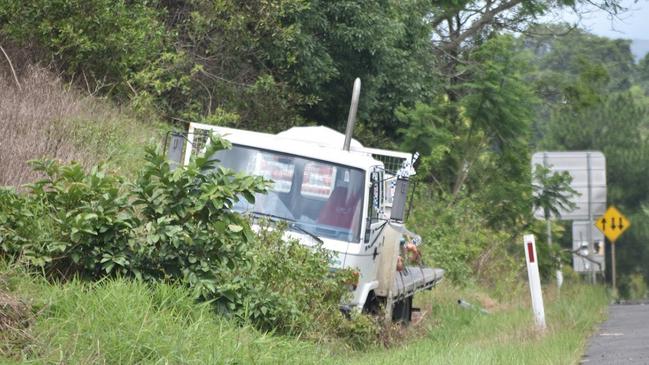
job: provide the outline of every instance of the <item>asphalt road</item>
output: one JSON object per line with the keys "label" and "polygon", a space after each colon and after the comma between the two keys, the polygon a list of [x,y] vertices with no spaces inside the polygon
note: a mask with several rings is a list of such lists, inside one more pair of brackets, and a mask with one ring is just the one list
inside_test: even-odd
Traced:
{"label": "asphalt road", "polygon": [[581,364],[589,365],[602,364],[649,364],[649,304],[616,304],[609,307],[609,319],[601,325],[597,333],[593,335],[589,341],[586,351],[582,359]]}

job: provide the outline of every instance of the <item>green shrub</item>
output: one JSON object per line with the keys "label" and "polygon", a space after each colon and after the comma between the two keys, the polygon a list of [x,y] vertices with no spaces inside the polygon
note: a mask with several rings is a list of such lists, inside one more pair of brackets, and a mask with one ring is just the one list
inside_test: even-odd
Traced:
{"label": "green shrub", "polygon": [[[246,220],[229,209],[242,196],[252,199],[254,193],[262,191],[266,185],[262,178],[239,175],[225,169],[215,168],[215,162],[206,157],[195,158],[188,166],[172,171],[164,155],[149,147],[146,153],[146,162],[136,183],[127,183],[124,178],[108,173],[101,164],[87,173],[76,163],[65,165],[53,160],[32,161],[33,168],[43,174],[44,178],[28,186],[29,194],[21,195],[9,190],[2,190],[0,197],[0,219],[3,223],[0,239],[3,254],[22,259],[45,270],[51,274],[65,277],[72,274],[95,279],[107,275],[125,275],[144,278],[148,280],[173,280],[186,282],[206,298],[214,298],[224,272],[229,272],[241,265],[250,265],[249,251],[255,237]],[[211,156],[216,150],[230,146],[227,142],[215,136],[206,155]],[[225,292],[217,297],[227,297]]]}
{"label": "green shrub", "polygon": [[480,229],[479,221],[475,220],[477,216],[471,213],[471,208],[467,207],[446,205],[441,201],[434,202],[428,199],[421,199],[419,204],[414,208],[409,221],[416,232],[421,234],[425,243],[424,254],[433,264],[446,270],[445,277],[459,283],[469,279],[472,273],[472,263],[484,249],[487,245],[490,238],[484,230]]}
{"label": "green shrub", "polygon": [[48,230],[45,223],[41,218],[43,209],[43,205],[38,203],[30,197],[19,194],[13,189],[7,188],[0,188],[0,256],[9,256],[12,258],[23,256],[27,257],[27,261],[38,266],[45,265],[45,258],[41,257],[41,250],[40,243],[47,239],[49,228]]}
{"label": "green shrub", "polygon": [[[105,277],[126,276],[153,282],[176,282],[188,286],[199,300],[212,302],[219,312],[242,321],[247,321],[264,330],[312,337],[341,335],[355,341],[372,331],[361,321],[348,324],[339,310],[340,301],[349,291],[350,270],[330,271],[331,253],[320,247],[308,248],[294,240],[284,241],[284,226],[260,223],[259,233],[253,232],[249,220],[231,209],[238,199],[254,200],[254,194],[265,190],[268,182],[259,177],[247,176],[216,166],[217,161],[209,158],[219,149],[230,147],[230,143],[214,135],[204,156],[193,159],[188,165],[172,170],[164,155],[152,148],[146,150],[145,163],[134,183],[110,173],[101,165],[87,172],[77,163],[65,165],[53,160],[34,161],[31,165],[45,177],[30,185],[27,195],[8,190],[0,190],[0,254],[45,270],[51,276],[65,279],[75,276],[95,280]],[[349,329],[341,332],[342,325]]]}
{"label": "green shrub", "polygon": [[321,333],[330,335],[335,333],[337,326],[327,326],[322,324],[343,318],[338,309],[342,298],[350,291],[344,283],[352,278],[352,272],[347,270],[330,271],[329,264],[333,254],[320,247],[310,248],[302,245],[296,240],[283,240],[284,226],[270,226],[262,222],[259,234],[259,241],[252,251],[253,259],[253,268],[246,278],[248,290],[244,303],[244,311],[239,314],[245,316],[264,329],[296,334],[305,331],[312,334]]}
{"label": "green shrub", "polygon": [[646,299],[649,292],[647,284],[643,275],[638,272],[636,272],[629,275],[622,276],[619,287],[620,295],[622,298],[629,299]]}
{"label": "green shrub", "polygon": [[[333,327],[336,331],[337,336],[344,339],[346,344],[352,348],[361,350],[365,349],[374,344],[380,339],[381,331],[382,329],[378,322],[378,318],[372,316],[367,314],[352,312],[349,319],[338,320]],[[383,332],[388,331],[392,329],[383,328]]]}
{"label": "green shrub", "polygon": [[44,261],[48,271],[64,275],[77,273],[96,278],[112,272],[127,273],[130,231],[138,222],[133,208],[129,203],[127,194],[123,187],[123,178],[107,173],[102,165],[96,166],[87,174],[78,163],[63,165],[53,160],[31,161],[33,169],[44,174],[45,178],[29,186],[31,193],[31,198],[41,204],[43,216],[39,218],[49,223],[48,237],[43,237],[39,252],[35,252],[33,257],[26,257],[35,263]]}
{"label": "green shrub", "polygon": [[263,191],[267,185],[262,178],[236,174],[230,170],[216,167],[216,160],[209,160],[217,149],[230,148],[230,143],[214,135],[210,146],[203,157],[196,158],[188,165],[172,171],[164,155],[151,149],[147,151],[146,162],[138,179],[130,188],[133,202],[140,215],[141,223],[134,230],[134,239],[142,265],[139,275],[149,278],[164,279],[171,278],[182,279],[198,290],[199,295],[206,299],[216,299],[218,304],[229,310],[240,304],[229,286],[224,284],[232,271],[244,273],[250,270],[249,251],[256,238],[247,221],[238,214],[231,211],[232,206],[243,196],[250,201],[254,200],[254,193]]}
{"label": "green shrub", "polygon": [[473,199],[459,197],[455,199],[443,196],[433,197],[423,188],[419,189],[418,203],[414,206],[408,221],[409,227],[422,236],[424,244],[422,248],[426,264],[442,268],[446,271],[445,277],[451,280],[456,284],[464,285],[476,279],[491,285],[496,285],[502,281],[515,280],[516,270],[516,264],[511,259],[508,249],[512,238],[509,233],[495,230],[490,228],[477,203]]}

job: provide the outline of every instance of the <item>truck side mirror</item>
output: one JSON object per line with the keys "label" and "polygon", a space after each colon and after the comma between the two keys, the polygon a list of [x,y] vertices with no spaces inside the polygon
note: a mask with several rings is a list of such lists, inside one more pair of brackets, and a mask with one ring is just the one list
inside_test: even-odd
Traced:
{"label": "truck side mirror", "polygon": [[390,220],[403,221],[405,216],[407,197],[409,183],[409,179],[398,178],[396,182],[392,204]]}

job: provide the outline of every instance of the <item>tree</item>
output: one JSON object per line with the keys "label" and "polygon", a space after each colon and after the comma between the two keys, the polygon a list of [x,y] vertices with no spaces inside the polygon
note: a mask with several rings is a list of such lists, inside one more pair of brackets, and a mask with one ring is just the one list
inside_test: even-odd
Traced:
{"label": "tree", "polygon": [[645,90],[645,95],[649,95],[649,52],[639,61],[636,70],[636,78],[639,85]]}
{"label": "tree", "polygon": [[649,171],[645,168],[649,163],[649,145],[648,136],[641,132],[649,122],[649,111],[637,102],[629,92],[608,96],[602,103],[584,110],[566,106],[553,113],[543,145],[547,149],[578,150],[601,150],[607,158],[608,192],[608,200],[613,203],[634,208],[649,198],[649,194],[643,186],[649,177]]}
{"label": "tree", "polygon": [[553,217],[557,218],[561,218],[561,211],[569,212],[575,208],[576,204],[570,200],[572,197],[579,194],[571,186],[572,178],[570,174],[566,171],[559,173],[558,172],[552,173],[551,166],[545,166],[537,164],[534,168],[533,179],[533,193],[534,191],[533,205],[535,209],[542,209],[545,221],[550,221]]}
{"label": "tree", "polygon": [[[427,169],[431,175],[426,179],[438,182],[437,187],[458,197],[462,191],[481,194],[485,200],[485,211],[491,222],[503,221],[510,222],[519,220],[521,214],[528,215],[529,205],[526,195],[529,187],[516,181],[529,181],[527,144],[534,109],[535,97],[523,78],[523,73],[527,68],[527,60],[524,55],[515,52],[517,40],[511,36],[495,35],[471,52],[473,63],[461,66],[467,81],[454,86],[454,91],[459,98],[453,99],[445,95],[433,100],[438,105],[419,105],[414,109],[400,109],[399,117],[408,120],[409,126],[402,131],[405,138],[404,147],[434,153],[434,167]],[[492,208],[498,198],[522,203],[502,206],[497,210]],[[487,184],[494,187],[493,192],[483,188]],[[502,186],[504,190],[497,192],[496,186]],[[442,144],[431,146],[436,140]],[[424,156],[425,163],[430,156]]]}
{"label": "tree", "polygon": [[[82,88],[93,94],[107,94],[123,97],[130,93],[129,85],[140,71],[149,71],[168,51],[168,38],[160,21],[160,12],[149,5],[149,1],[143,0],[123,1],[101,0],[35,0],[31,1],[11,0],[0,0],[0,36],[5,37],[21,46],[33,50],[47,50],[42,58],[45,64],[54,65],[71,80],[77,80]],[[147,88],[152,85],[140,85]]]}
{"label": "tree", "polygon": [[[521,75],[530,71],[530,64],[525,65],[524,56],[522,52],[508,52],[507,47],[519,47],[518,42],[501,35],[503,30],[523,31],[534,25],[538,17],[552,9],[572,7],[580,2],[570,1],[551,2],[530,0],[498,0],[486,2],[463,0],[459,1],[444,1],[429,5],[427,19],[432,33],[431,52],[435,67],[430,71],[437,75],[440,86],[435,89],[437,95],[422,102],[431,104],[431,109],[439,111],[447,129],[454,137],[445,160],[440,165],[435,178],[453,194],[457,195],[475,171],[474,166],[487,150],[492,157],[505,156],[498,151],[504,151],[513,144],[522,143],[528,138],[533,112],[531,107],[536,101],[533,92],[523,80]],[[622,10],[617,1],[605,1],[596,3],[604,10],[614,13]],[[403,117],[407,113],[403,108],[399,113]]]}
{"label": "tree", "polygon": [[532,143],[537,143],[542,140],[548,122],[557,111],[584,109],[595,107],[604,102],[608,93],[628,90],[633,81],[634,60],[630,48],[630,42],[625,40],[613,40],[593,35],[579,29],[572,28],[565,23],[555,25],[537,25],[522,37],[522,46],[534,54],[532,71],[526,77],[534,86],[535,92],[543,102],[536,105],[536,116],[533,127],[535,138]]}
{"label": "tree", "polygon": [[[361,129],[373,131],[359,135],[359,139],[387,143],[395,136],[400,123],[393,114],[400,105],[413,106],[415,101],[430,95],[432,61],[428,52],[429,30],[425,21],[425,9],[418,1],[392,2],[382,0],[362,1],[318,1],[286,0],[270,2],[217,2],[202,0],[165,0],[160,4],[167,10],[167,26],[178,34],[175,48],[187,58],[182,67],[184,74],[189,75],[189,85],[181,85],[168,95],[172,111],[184,110],[183,117],[190,120],[204,119],[218,124],[229,123],[242,128],[275,132],[297,124],[316,123],[344,130],[352,83],[357,76],[364,82],[358,114]],[[237,115],[223,118],[228,112]]]}
{"label": "tree", "polygon": [[649,113],[645,105],[640,105],[631,93],[622,93],[606,97],[604,102],[585,110],[566,108],[554,113],[543,145],[550,147],[569,150],[601,150],[607,158],[608,201],[619,208],[632,218],[634,228],[619,239],[616,244],[625,249],[620,249],[618,257],[619,271],[622,276],[631,274],[639,270],[649,280],[649,271],[641,259],[649,254],[649,250],[645,243],[649,238],[648,232],[642,228],[647,217],[643,209],[649,200],[649,194],[644,187],[649,179],[649,171],[645,168],[649,163],[649,142],[645,132],[649,122]]}
{"label": "tree", "polygon": [[[553,217],[561,219],[561,211],[572,211],[577,205],[570,199],[576,195],[579,195],[571,186],[572,177],[567,171],[552,173],[551,166],[545,166],[538,164],[534,167],[532,187],[533,187],[533,205],[534,209],[542,209],[546,225],[546,236],[548,247],[547,252],[552,256],[556,256],[557,267],[558,271],[557,275],[560,275],[561,265],[561,260],[560,251],[556,249],[553,250],[552,241],[552,228],[551,221]],[[546,276],[548,275],[547,264],[544,270]]]}

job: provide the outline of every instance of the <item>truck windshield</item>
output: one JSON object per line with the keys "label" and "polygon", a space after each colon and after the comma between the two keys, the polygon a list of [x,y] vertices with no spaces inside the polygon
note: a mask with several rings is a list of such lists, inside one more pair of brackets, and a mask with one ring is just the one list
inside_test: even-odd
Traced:
{"label": "truck windshield", "polygon": [[360,238],[364,185],[364,175],[362,170],[329,162],[250,147],[234,145],[232,149],[219,151],[213,157],[220,161],[220,165],[238,172],[262,176],[273,181],[271,189],[266,194],[256,194],[254,205],[242,199],[234,206],[235,211],[249,212],[290,221],[304,230],[318,236],[350,242],[359,242]]}

